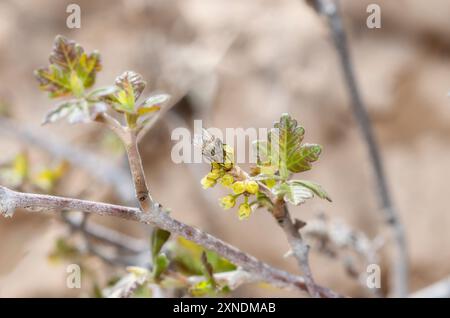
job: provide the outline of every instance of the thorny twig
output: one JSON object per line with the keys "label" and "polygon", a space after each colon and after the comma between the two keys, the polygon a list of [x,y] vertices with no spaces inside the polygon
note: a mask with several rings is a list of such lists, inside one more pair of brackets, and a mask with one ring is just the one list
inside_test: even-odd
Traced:
{"label": "thorny twig", "polygon": [[[60,211],[63,210],[77,210],[104,216],[112,216],[145,224],[150,224],[159,227],[172,233],[183,237],[217,253],[256,277],[275,286],[301,290],[305,291],[307,288],[303,277],[296,276],[273,267],[215,237],[196,228],[180,222],[170,217],[158,204],[154,204],[148,213],[141,213],[140,209],[109,204],[63,197],[16,192],[4,187],[0,187],[0,213],[11,216],[16,209],[23,208],[31,211],[48,210]],[[339,297],[339,295],[333,291],[324,287],[316,285],[316,288],[322,297]]]}
{"label": "thorny twig", "polygon": [[360,94],[355,77],[348,46],[346,34],[339,11],[338,5],[338,1],[332,0],[307,0],[307,3],[314,7],[317,13],[326,17],[333,41],[338,54],[348,92],[351,98],[351,107],[365,141],[375,176],[379,198],[381,208],[385,215],[385,222],[393,231],[396,253],[394,260],[394,269],[392,274],[393,292],[393,296],[403,297],[407,295],[408,291],[408,262],[407,249],[404,229],[399,219],[398,213],[394,207],[383,170],[382,162],[379,150],[373,132],[369,116]]}

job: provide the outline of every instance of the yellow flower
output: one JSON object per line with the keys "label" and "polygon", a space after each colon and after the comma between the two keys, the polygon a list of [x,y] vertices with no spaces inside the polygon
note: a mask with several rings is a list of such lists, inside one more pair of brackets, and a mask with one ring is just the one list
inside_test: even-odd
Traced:
{"label": "yellow flower", "polygon": [[250,193],[251,194],[256,194],[258,192],[259,188],[259,187],[256,181],[248,181],[245,186],[246,192]]}
{"label": "yellow flower", "polygon": [[221,198],[220,200],[220,204],[223,209],[227,210],[235,206],[236,201],[235,197],[231,195],[227,195],[227,196]]}
{"label": "yellow flower", "polygon": [[211,179],[212,180],[217,180],[219,177],[220,179],[221,173],[220,174],[221,171],[217,169],[214,169],[207,174],[207,178]]}
{"label": "yellow flower", "polygon": [[208,176],[205,176],[203,179],[202,177],[201,184],[205,190],[206,189],[212,187],[216,184],[216,181],[212,179],[208,178]]}
{"label": "yellow flower", "polygon": [[243,194],[241,193],[245,192],[245,186],[244,182],[240,181],[236,181],[232,186],[232,189],[235,194]]}
{"label": "yellow flower", "polygon": [[229,174],[225,174],[221,179],[220,182],[223,186],[228,187],[229,187],[233,184],[234,180],[233,176]]}
{"label": "yellow flower", "polygon": [[238,212],[239,218],[240,220],[247,219],[249,216],[251,212],[251,208],[249,204],[247,203],[242,203],[239,207]]}

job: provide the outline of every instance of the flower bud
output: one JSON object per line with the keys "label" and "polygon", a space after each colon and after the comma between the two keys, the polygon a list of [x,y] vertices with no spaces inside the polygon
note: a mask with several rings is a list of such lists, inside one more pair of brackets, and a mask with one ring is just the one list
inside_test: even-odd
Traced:
{"label": "flower bud", "polygon": [[227,210],[235,206],[236,201],[235,197],[231,195],[227,195],[227,196],[221,198],[220,200],[220,204],[223,209]]}
{"label": "flower bud", "polygon": [[216,184],[216,181],[212,179],[208,178],[208,176],[204,176],[206,177],[202,178],[201,183],[202,187],[205,189],[212,187]]}
{"label": "flower bud", "polygon": [[234,183],[233,182],[232,189],[235,194],[243,194],[241,193],[245,192],[245,186],[244,182],[240,181],[238,181]]}
{"label": "flower bud", "polygon": [[251,194],[256,194],[258,192],[259,188],[259,186],[256,181],[248,181],[245,186],[246,192],[247,192]]}
{"label": "flower bud", "polygon": [[247,219],[249,216],[251,212],[251,208],[249,204],[247,203],[242,203],[239,207],[238,212],[239,218],[240,220]]}
{"label": "flower bud", "polygon": [[233,184],[234,180],[233,176],[229,174],[225,174],[221,179],[220,182],[223,186],[228,187],[229,187]]}

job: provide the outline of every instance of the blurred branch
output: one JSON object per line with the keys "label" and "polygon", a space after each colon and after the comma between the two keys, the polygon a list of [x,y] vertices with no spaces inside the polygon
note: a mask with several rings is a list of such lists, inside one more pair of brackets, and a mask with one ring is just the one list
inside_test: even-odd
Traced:
{"label": "blurred branch", "polygon": [[137,239],[100,225],[93,223],[85,223],[84,228],[82,225],[83,220],[74,216],[71,216],[66,213],[62,213],[62,217],[65,222],[74,230],[81,232],[89,238],[94,239],[113,246],[121,250],[136,254],[141,253],[148,249],[148,245],[145,241]]}
{"label": "blurred branch", "polygon": [[448,277],[444,279],[433,284],[432,285],[420,290],[413,293],[408,297],[415,298],[450,298],[450,277]]}
{"label": "blurred branch", "polygon": [[98,156],[77,147],[72,143],[68,144],[53,137],[46,133],[42,133],[37,129],[13,122],[12,120],[0,116],[0,132],[12,135],[29,144],[40,148],[52,154],[53,156],[63,158],[73,165],[84,169],[98,179],[106,184],[111,184],[114,188],[123,202],[133,202],[132,185],[131,179],[128,173]]}
{"label": "blurred branch", "polygon": [[399,219],[398,213],[393,204],[386,180],[379,150],[374,135],[369,116],[360,94],[355,77],[347,41],[347,36],[344,29],[338,6],[338,1],[332,0],[307,0],[307,3],[311,5],[319,15],[326,17],[335,48],[339,56],[341,66],[348,92],[351,98],[351,107],[367,147],[377,186],[379,203],[385,215],[385,222],[390,227],[393,232],[396,252],[394,259],[394,268],[392,276],[393,290],[393,295],[399,297],[406,296],[408,292],[408,260],[406,242],[404,229]]}
{"label": "blurred branch", "polygon": [[[60,211],[65,209],[70,210],[77,210],[104,216],[112,216],[145,224],[151,224],[175,234],[183,237],[217,253],[258,278],[275,286],[288,288],[305,291],[307,288],[304,278],[293,275],[278,269],[273,268],[269,265],[215,237],[196,228],[180,222],[172,218],[168,215],[167,211],[163,210],[159,204],[155,203],[148,213],[142,213],[140,209],[109,204],[63,197],[16,192],[4,187],[0,187],[0,212],[6,216],[12,216],[15,210],[20,208],[35,212],[46,210]],[[315,287],[323,297],[339,297],[339,295],[333,291],[317,285]]]}
{"label": "blurred branch", "polygon": [[[367,289],[377,297],[382,297],[381,290],[377,288],[368,288],[366,281],[367,277],[366,266],[379,263],[378,251],[383,246],[384,242],[381,235],[372,240],[367,237],[363,232],[357,231],[351,228],[346,224],[340,221],[335,220],[331,221],[325,215],[321,214],[315,219],[310,221],[304,230],[304,234],[307,238],[318,242],[320,252],[329,257],[334,258],[340,257],[347,273],[351,278],[356,278],[363,288]],[[358,269],[355,265],[355,258],[351,257],[349,252],[355,253],[363,262],[364,268]],[[347,255],[340,255],[347,251]]]}

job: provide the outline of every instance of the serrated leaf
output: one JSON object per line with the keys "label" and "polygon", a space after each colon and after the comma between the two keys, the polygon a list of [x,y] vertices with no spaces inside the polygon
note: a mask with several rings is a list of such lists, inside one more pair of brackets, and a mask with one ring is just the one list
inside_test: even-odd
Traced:
{"label": "serrated leaf", "polygon": [[322,150],[321,146],[316,144],[303,144],[292,156],[290,159],[288,169],[293,172],[301,172],[306,171],[312,168],[311,162],[312,163],[318,160]]}
{"label": "serrated leaf", "polygon": [[292,118],[289,114],[283,114],[278,122],[274,124],[274,127],[269,134],[268,139],[268,150],[270,153],[270,157],[272,164],[274,164],[278,167],[280,175],[283,179],[287,179],[291,167],[296,153],[299,149],[304,136],[304,128],[298,125],[297,121]]}
{"label": "serrated leaf", "polygon": [[41,89],[48,92],[51,98],[56,98],[72,94],[76,97],[81,97],[86,89],[90,87],[94,84],[97,72],[101,70],[100,55],[96,52],[87,55],[82,47],[74,41],[68,39],[62,36],[58,35],[55,39],[52,51],[49,58],[50,64],[47,68],[42,68],[35,71],[35,75],[39,82]]}
{"label": "serrated leaf", "polygon": [[283,183],[275,185],[272,189],[272,193],[277,196],[284,199],[287,202],[289,202],[294,205],[299,205],[303,203],[308,199],[313,198],[313,193],[310,189],[298,184],[294,184]]}
{"label": "serrated leaf", "polygon": [[164,244],[167,242],[170,237],[171,233],[162,229],[156,227],[152,233],[151,244],[152,242],[152,257],[155,259],[160,252]]}
{"label": "serrated leaf", "polygon": [[141,75],[132,71],[126,71],[116,78],[115,84],[118,89],[116,93],[112,94],[107,97],[117,111],[126,113],[131,114],[136,114],[135,104],[137,100],[145,88],[146,84]]}
{"label": "serrated leaf", "polygon": [[37,79],[39,83],[39,88],[44,91],[48,92],[50,98],[56,98],[69,95],[71,92],[71,88],[69,78],[70,73],[65,73],[54,65],[50,65],[49,67],[45,68],[41,68],[35,71],[34,74]]}
{"label": "serrated leaf", "polygon": [[328,200],[329,202],[333,202],[325,190],[318,184],[310,181],[302,180],[291,180],[287,182],[290,184],[295,184],[300,185],[309,189],[320,198]]}
{"label": "serrated leaf", "polygon": [[74,69],[77,62],[79,58],[84,51],[83,48],[74,41],[66,38],[58,34],[55,38],[52,51],[49,58],[50,63],[57,65],[64,70],[70,70]]}
{"label": "serrated leaf", "polygon": [[95,119],[98,114],[106,111],[107,109],[106,104],[101,102],[88,104],[87,100],[81,99],[73,99],[61,103],[57,105],[54,109],[47,113],[46,117],[44,118],[43,125],[56,122],[57,121],[66,118],[70,124],[83,123],[89,122]]}

